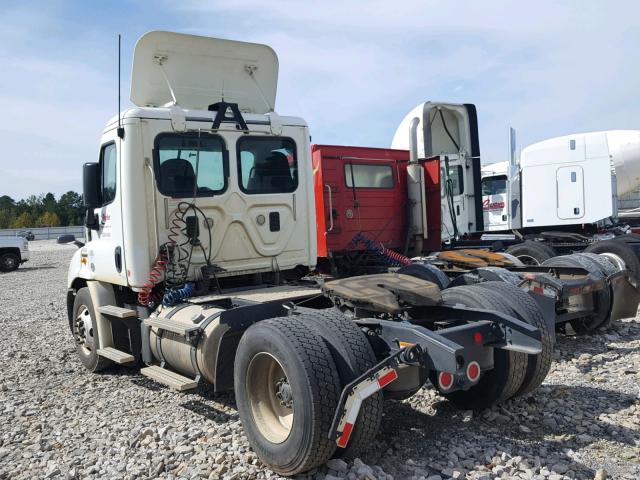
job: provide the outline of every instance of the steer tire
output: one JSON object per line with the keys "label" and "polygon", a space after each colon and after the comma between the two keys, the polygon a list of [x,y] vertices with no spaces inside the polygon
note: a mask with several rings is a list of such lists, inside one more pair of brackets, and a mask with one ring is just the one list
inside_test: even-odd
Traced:
{"label": "steer tire", "polygon": [[20,257],[14,253],[8,252],[0,255],[0,271],[5,272],[10,272],[15,270],[19,267],[20,263]]}
{"label": "steer tire", "polygon": [[510,254],[516,257],[526,265],[541,265],[544,261],[554,257],[557,253],[550,247],[542,243],[529,240],[519,244],[513,245],[506,249],[506,253]]}
{"label": "steer tire", "polygon": [[[340,381],[332,355],[321,337],[301,320],[294,317],[281,317],[258,322],[248,328],[241,338],[236,353],[234,365],[234,385],[237,408],[247,437],[254,451],[265,465],[279,474],[289,476],[304,472],[324,464],[333,454],[336,448],[336,442],[328,436],[340,395]],[[287,414],[294,415],[286,422]]]}
{"label": "steer tire", "polygon": [[446,274],[433,265],[421,263],[413,263],[399,268],[396,273],[408,275],[434,283],[442,290],[448,287],[450,282]]}
{"label": "steer tire", "polygon": [[[494,348],[494,368],[483,373],[478,383],[467,390],[444,393],[438,386],[436,373],[432,372],[430,378],[436,389],[456,407],[468,410],[480,410],[502,402],[510,398],[518,392],[526,375],[528,359],[524,353]],[[468,307],[491,310],[510,315],[515,316],[515,312],[504,299],[494,292],[476,285],[468,285],[446,289],[442,294],[445,304],[452,305],[461,304]]]}
{"label": "steer tire", "polygon": [[[571,320],[570,324],[576,334],[581,335],[588,333],[605,326],[609,323],[611,317],[612,297],[611,287],[605,284],[605,288],[597,291],[596,296],[597,310],[590,316]],[[605,276],[599,264],[592,259],[586,256],[574,255],[558,256],[545,262],[544,261],[543,266],[558,267],[566,267],[581,268],[598,277],[603,277]]]}
{"label": "steer tire", "polygon": [[[104,370],[113,364],[110,360],[98,355],[97,351],[99,343],[98,329],[96,323],[96,316],[89,288],[83,287],[78,290],[75,297],[72,312],[72,322],[71,329],[75,344],[76,350],[81,362],[88,371],[95,373]],[[91,322],[91,328],[87,331],[82,321],[78,321],[84,315],[89,315]],[[89,346],[87,342],[83,342],[81,338],[85,339],[94,345]]]}
{"label": "steer tire", "polygon": [[[339,375],[341,387],[344,387],[376,365],[377,361],[375,354],[363,331],[352,321],[338,310],[332,308],[311,313],[306,312],[298,317],[304,322],[309,325],[321,336],[331,353]],[[338,448],[335,455],[350,458],[367,449],[372,443],[376,437],[381,423],[383,411],[383,391],[378,391],[363,402],[354,428],[346,448]]]}
{"label": "steer tire", "polygon": [[640,260],[633,249],[623,240],[619,239],[609,240],[598,241],[588,246],[583,252],[587,252],[597,254],[605,254],[609,253],[615,255],[623,260],[628,270],[638,279],[640,279]]}
{"label": "steer tire", "polygon": [[541,309],[530,295],[512,284],[498,281],[491,281],[478,284],[480,287],[490,289],[509,299],[510,303],[518,315],[519,319],[539,329],[541,334],[542,352],[538,354],[527,354],[528,358],[527,370],[523,382],[515,396],[525,396],[540,386],[550,371],[552,361],[554,346],[553,338]]}

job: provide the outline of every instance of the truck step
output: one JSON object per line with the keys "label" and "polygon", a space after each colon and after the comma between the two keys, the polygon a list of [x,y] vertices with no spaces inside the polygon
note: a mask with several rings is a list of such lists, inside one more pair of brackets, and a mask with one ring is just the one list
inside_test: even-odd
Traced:
{"label": "truck step", "polygon": [[141,374],[158,382],[166,385],[173,389],[180,391],[183,391],[197,388],[198,385],[198,381],[181,375],[175,372],[173,372],[159,366],[153,365],[140,369]]}
{"label": "truck step", "polygon": [[165,318],[155,317],[151,317],[144,320],[144,324],[150,327],[154,327],[183,336],[188,337],[199,329],[199,325],[191,324],[191,325]]}
{"label": "truck step", "polygon": [[135,360],[134,356],[130,354],[116,349],[112,347],[105,347],[107,348],[98,349],[97,351],[98,355],[109,359],[119,364],[125,364],[134,362]]}
{"label": "truck step", "polygon": [[137,315],[137,311],[129,309],[120,307],[113,305],[105,305],[100,307],[96,310],[102,314],[118,318],[123,318],[136,317]]}

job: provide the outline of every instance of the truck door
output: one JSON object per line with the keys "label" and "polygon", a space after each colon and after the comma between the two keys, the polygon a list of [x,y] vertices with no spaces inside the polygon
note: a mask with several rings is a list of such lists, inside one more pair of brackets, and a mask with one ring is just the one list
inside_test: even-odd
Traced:
{"label": "truck door", "polygon": [[482,179],[482,188],[483,212],[485,231],[498,231],[508,229],[507,190],[507,175],[499,175],[497,176],[486,177]]}
{"label": "truck door", "polygon": [[441,169],[441,194],[442,200],[441,204],[442,212],[441,216],[442,222],[442,241],[451,239],[468,232],[469,221],[467,208],[465,191],[468,187],[465,181],[465,168],[462,160],[455,156],[448,156],[441,159],[440,163]]}
{"label": "truck door", "polygon": [[323,178],[326,188],[331,188],[330,207],[328,190],[325,196],[325,212],[333,211],[333,224],[327,217],[327,243],[331,251],[341,251],[353,248],[350,243],[359,232],[363,232],[371,238],[389,247],[397,248],[402,246],[406,228],[406,184],[405,177],[400,175],[399,166],[396,160],[389,158],[365,158],[346,156],[324,156],[323,161]]}
{"label": "truck door", "polygon": [[98,229],[92,232],[92,238],[89,267],[94,271],[99,271],[101,280],[116,284],[126,284],[126,269],[124,263],[122,232],[120,179],[119,151],[117,138],[114,133],[114,138],[105,142],[100,149],[99,165],[100,175],[100,206],[94,210],[99,222]]}
{"label": "truck door", "polygon": [[558,168],[556,173],[557,177],[557,214],[559,219],[578,219],[584,216],[584,192],[583,171],[582,167],[576,166],[567,166]]}

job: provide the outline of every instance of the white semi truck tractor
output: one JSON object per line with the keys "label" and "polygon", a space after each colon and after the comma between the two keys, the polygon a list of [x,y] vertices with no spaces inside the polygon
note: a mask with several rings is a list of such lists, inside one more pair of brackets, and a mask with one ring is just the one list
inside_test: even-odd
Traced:
{"label": "white semi truck tractor", "polygon": [[629,227],[618,219],[617,198],[634,190],[640,185],[640,130],[612,130],[569,135],[550,139],[530,145],[523,149],[518,161],[494,163],[482,166],[482,191],[485,238],[499,239],[508,245],[512,240],[519,242],[506,249],[528,263],[539,264],[560,253],[583,251],[603,254],[615,264],[631,270],[640,278],[640,264],[638,257],[640,237],[632,233]]}
{"label": "white semi truck tractor", "polygon": [[[150,32],[137,41],[133,62],[130,107],[108,122],[100,139],[98,161],[83,165],[84,200],[87,207],[86,240],[74,254],[69,267],[67,300],[69,325],[79,359],[90,372],[99,372],[113,365],[126,365],[150,379],[183,392],[209,382],[216,392],[233,390],[242,424],[251,446],[264,464],[280,474],[293,475],[321,465],[333,456],[350,456],[367,447],[376,435],[382,418],[382,397],[408,398],[428,380],[449,401],[463,409],[482,408],[535,390],[549,371],[553,342],[539,307],[524,290],[508,284],[488,289],[472,284],[441,292],[441,286],[414,273],[388,273],[332,279],[318,269],[318,242],[327,232],[317,231],[316,208],[327,218],[352,218],[335,211],[339,187],[313,183],[320,171],[312,166],[309,129],[302,118],[275,114],[278,61],[274,50],[263,45],[164,32]],[[347,165],[354,194],[366,179],[354,166],[355,160],[338,158],[341,173]],[[326,203],[316,204],[317,196],[326,191]],[[366,195],[359,196],[359,206],[368,201]],[[60,243],[76,240],[68,235]]]}

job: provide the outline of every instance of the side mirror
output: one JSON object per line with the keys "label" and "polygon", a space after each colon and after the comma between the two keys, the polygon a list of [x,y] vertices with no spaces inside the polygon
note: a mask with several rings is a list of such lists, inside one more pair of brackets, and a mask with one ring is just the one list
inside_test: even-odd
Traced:
{"label": "side mirror", "polygon": [[85,163],[83,167],[83,201],[85,206],[89,209],[96,208],[99,204],[99,163]]}
{"label": "side mirror", "polygon": [[63,234],[65,235],[60,235],[57,239],[56,243],[59,244],[67,244],[72,243],[76,245],[77,247],[81,247],[84,246],[84,243],[77,241],[75,235],[71,234]]}
{"label": "side mirror", "polygon": [[86,212],[85,227],[95,230],[99,228],[99,222],[93,210],[100,204],[99,197],[99,164],[94,162],[95,163],[85,163],[83,167],[83,202],[87,210]]}

